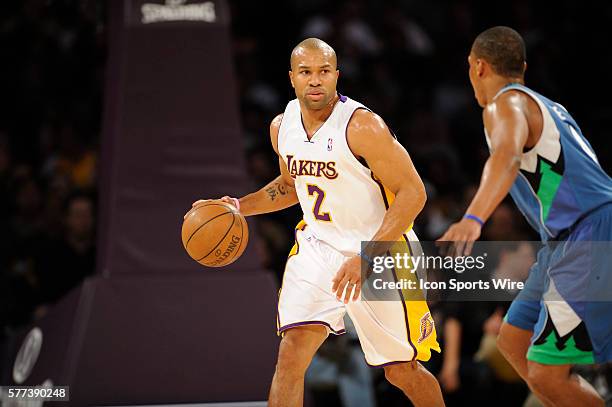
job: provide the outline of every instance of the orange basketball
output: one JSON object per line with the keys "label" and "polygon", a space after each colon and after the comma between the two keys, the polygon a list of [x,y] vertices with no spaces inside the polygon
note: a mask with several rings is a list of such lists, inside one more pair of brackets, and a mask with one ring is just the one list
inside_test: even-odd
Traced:
{"label": "orange basketball", "polygon": [[232,206],[220,200],[211,200],[203,203],[191,209],[184,220],[182,227],[182,242],[189,256],[204,266],[213,267],[220,267],[230,264],[240,257],[248,244],[248,227],[245,218]]}

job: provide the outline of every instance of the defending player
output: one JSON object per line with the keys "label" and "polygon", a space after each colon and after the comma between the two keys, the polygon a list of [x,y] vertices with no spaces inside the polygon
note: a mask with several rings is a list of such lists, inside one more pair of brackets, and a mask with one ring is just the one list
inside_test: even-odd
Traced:
{"label": "defending player", "polygon": [[296,228],[296,243],[288,258],[279,297],[278,316],[278,333],[283,335],[269,398],[269,407],[301,406],[303,401],[304,375],[316,351],[330,333],[343,334],[343,316],[347,311],[355,325],[367,363],[384,367],[386,378],[405,393],[416,406],[433,407],[444,405],[437,380],[416,361],[429,360],[431,349],[439,351],[433,322],[425,301],[386,301],[368,302],[360,298],[361,269],[360,246],[362,241],[392,241],[405,240],[406,244],[419,244],[410,226],[426,201],[424,186],[406,151],[395,139],[381,118],[359,103],[336,93],[338,74],[335,51],[319,39],[307,39],[295,47],[291,55],[290,81],[298,98],[287,104],[285,112],[274,119],[270,127],[271,142],[278,156],[281,175],[262,189],[239,199],[224,197],[226,201],[232,203],[246,216],[281,210],[300,202],[305,218]]}
{"label": "defending player", "polygon": [[482,107],[486,138],[491,154],[484,168],[480,186],[463,219],[451,226],[439,241],[454,241],[458,252],[468,254],[474,241],[479,237],[482,225],[509,192],[529,222],[540,234],[545,246],[540,252],[524,288],[509,309],[498,340],[499,348],[546,406],[603,406],[603,401],[589,385],[570,372],[571,364],[588,364],[612,361],[612,306],[593,295],[596,285],[603,288],[610,287],[611,277],[609,262],[598,259],[593,242],[610,242],[612,238],[612,180],[601,168],[593,151],[574,120],[564,107],[524,86],[526,59],[523,40],[517,32],[507,27],[494,27],[483,32],[475,40],[468,58],[470,79],[478,103]]}

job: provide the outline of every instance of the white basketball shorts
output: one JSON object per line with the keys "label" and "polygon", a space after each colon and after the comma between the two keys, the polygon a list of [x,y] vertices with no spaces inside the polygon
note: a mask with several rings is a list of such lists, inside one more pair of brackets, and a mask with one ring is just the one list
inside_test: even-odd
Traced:
{"label": "white basketball shorts", "polygon": [[[341,266],[349,257],[339,252],[330,245],[316,238],[303,221],[296,228],[296,243],[291,251],[287,262],[279,296],[277,326],[279,335],[289,329],[305,325],[324,325],[329,333],[338,334],[344,333],[343,318],[346,312],[354,323],[367,363],[372,366],[383,366],[388,364],[416,360],[429,360],[432,349],[440,352],[433,320],[425,301],[403,301],[403,297],[399,296],[397,301],[368,301],[361,298],[344,305],[332,292],[332,280]],[[412,244],[418,244],[418,240],[411,230],[407,235]]]}

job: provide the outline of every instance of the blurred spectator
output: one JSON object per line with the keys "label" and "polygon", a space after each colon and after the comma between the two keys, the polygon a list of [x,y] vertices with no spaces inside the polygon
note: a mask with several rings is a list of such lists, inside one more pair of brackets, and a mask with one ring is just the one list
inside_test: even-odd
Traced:
{"label": "blurred spectator", "polygon": [[75,188],[88,189],[93,188],[96,180],[96,155],[94,151],[86,147],[85,141],[79,138],[73,125],[69,123],[65,123],[60,130],[59,135],[59,152],[50,156],[45,164],[45,170],[54,176],[65,177]]}
{"label": "blurred spectator", "polygon": [[45,303],[55,302],[89,275],[93,274],[95,267],[95,205],[91,196],[77,191],[67,199],[63,211],[63,218],[64,232],[61,238],[48,240],[36,258],[35,263],[40,289],[40,302]]}
{"label": "blurred spectator", "polygon": [[[449,407],[477,404],[488,405],[493,404],[510,407],[520,405],[527,398],[527,387],[509,364],[496,349],[496,338],[504,316],[512,298],[518,293],[513,289],[496,291],[493,298],[483,296],[482,301],[454,301],[441,304],[443,319],[437,325],[442,327],[442,364],[438,376]],[[488,278],[504,279],[509,278],[513,281],[526,281],[530,267],[534,264],[537,247],[526,241],[527,236],[522,230],[522,223],[515,218],[516,214],[508,203],[502,203],[495,211],[483,231],[482,239],[492,241],[487,247]],[[467,202],[470,199],[474,189],[464,195]]]}
{"label": "blurred spectator", "polygon": [[28,0],[21,2],[4,2],[0,7],[0,43],[4,51],[4,62],[0,67],[0,85],[5,93],[0,102],[0,241],[4,249],[0,253],[0,343],[4,333],[31,321],[35,307],[42,302],[55,301],[87,274],[93,272],[94,240],[93,201],[88,197],[66,203],[69,195],[74,194],[77,188],[96,189],[96,146],[100,125],[104,66],[106,53],[105,2],[86,0]]}
{"label": "blurred spectator", "polygon": [[365,361],[358,339],[356,331],[348,315],[345,319],[346,334],[338,336],[330,335],[320,348],[319,352],[315,355],[306,375],[306,388],[312,393],[316,406],[325,405],[338,405],[338,399],[343,407],[375,407],[375,397],[373,385],[373,369],[369,367]]}

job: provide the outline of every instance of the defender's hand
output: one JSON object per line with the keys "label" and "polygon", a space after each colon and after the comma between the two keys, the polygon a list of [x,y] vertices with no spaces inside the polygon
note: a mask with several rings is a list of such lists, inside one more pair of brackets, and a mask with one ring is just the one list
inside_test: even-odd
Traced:
{"label": "defender's hand", "polygon": [[451,242],[453,247],[450,247],[447,254],[453,254],[456,256],[466,256],[470,255],[474,243],[480,236],[481,232],[481,228],[480,224],[473,220],[465,218],[460,221],[451,225],[448,229],[436,242]]}
{"label": "defender's hand", "polygon": [[361,256],[354,256],[345,261],[333,279],[332,292],[335,293],[337,298],[347,304],[351,298],[351,292],[353,301],[358,300],[361,289]]}

